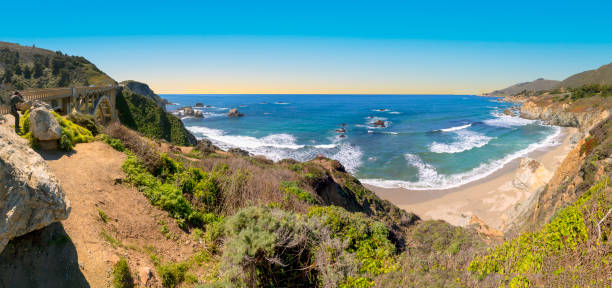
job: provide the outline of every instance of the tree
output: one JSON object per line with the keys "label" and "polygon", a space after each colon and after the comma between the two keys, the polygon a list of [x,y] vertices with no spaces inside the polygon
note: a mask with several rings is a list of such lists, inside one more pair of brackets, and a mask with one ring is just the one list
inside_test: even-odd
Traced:
{"label": "tree", "polygon": [[36,61],[34,64],[33,71],[33,76],[34,78],[38,78],[42,76],[43,74],[43,66],[40,62]]}
{"label": "tree", "polygon": [[28,65],[26,65],[23,70],[23,74],[25,79],[30,79],[32,75],[32,71]]}

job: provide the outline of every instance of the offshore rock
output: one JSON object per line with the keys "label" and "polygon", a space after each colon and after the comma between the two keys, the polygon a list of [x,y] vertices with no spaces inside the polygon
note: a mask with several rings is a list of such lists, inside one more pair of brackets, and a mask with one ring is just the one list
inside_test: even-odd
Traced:
{"label": "offshore rock", "polygon": [[237,108],[233,108],[231,109],[230,109],[227,115],[230,117],[239,117],[244,116],[244,114],[238,111]]}
{"label": "offshore rock", "polygon": [[26,141],[5,127],[0,126],[0,253],[9,241],[14,238],[44,227],[55,222],[67,219],[71,208],[70,203],[66,198],[57,178],[52,174],[46,163],[41,156],[31,149]]}

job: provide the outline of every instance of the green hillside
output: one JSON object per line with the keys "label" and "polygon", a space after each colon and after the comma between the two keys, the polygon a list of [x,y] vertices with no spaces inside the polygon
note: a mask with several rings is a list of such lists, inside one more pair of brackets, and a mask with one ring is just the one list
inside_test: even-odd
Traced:
{"label": "green hillside", "polygon": [[16,44],[4,42],[0,42],[0,83],[3,90],[9,90],[14,89],[21,90],[29,88],[45,88],[95,85],[99,86],[116,84],[116,81],[100,70],[93,64],[83,57],[77,56],[69,56],[59,51],[55,52],[49,50],[32,47],[23,46]]}
{"label": "green hillside", "polygon": [[119,113],[120,122],[128,127],[154,139],[163,139],[178,145],[184,145],[186,146],[195,145],[197,141],[194,136],[187,131],[180,119],[171,114],[166,112],[151,98],[134,93],[128,89],[124,89],[116,100],[117,109]]}

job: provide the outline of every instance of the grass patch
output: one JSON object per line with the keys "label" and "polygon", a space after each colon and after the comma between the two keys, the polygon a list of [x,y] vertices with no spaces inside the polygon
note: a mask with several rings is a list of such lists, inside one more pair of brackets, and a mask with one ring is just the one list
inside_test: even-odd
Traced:
{"label": "grass patch", "polygon": [[103,222],[106,223],[108,222],[109,218],[105,212],[103,210],[99,209],[98,210],[98,215]]}

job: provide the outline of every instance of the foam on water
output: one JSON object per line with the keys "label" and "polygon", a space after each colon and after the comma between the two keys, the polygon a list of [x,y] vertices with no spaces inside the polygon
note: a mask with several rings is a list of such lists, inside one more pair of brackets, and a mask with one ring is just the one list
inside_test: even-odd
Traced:
{"label": "foam on water", "polygon": [[531,120],[518,117],[514,116],[507,115],[494,113],[495,118],[482,121],[483,123],[489,126],[492,126],[506,128],[510,128],[532,124],[538,122],[535,120]]}
{"label": "foam on water", "polygon": [[451,189],[486,177],[490,175],[515,159],[522,157],[540,148],[548,146],[554,146],[559,144],[556,138],[560,135],[561,128],[554,126],[555,132],[542,141],[534,143],[523,149],[497,160],[488,163],[484,163],[468,172],[448,175],[439,174],[433,166],[423,161],[419,156],[412,154],[406,154],[405,157],[408,165],[415,167],[418,171],[418,181],[413,182],[397,180],[373,179],[360,179],[361,182],[372,185],[385,188],[403,188],[411,190]]}
{"label": "foam on water", "polygon": [[186,127],[195,134],[199,138],[206,138],[222,149],[226,150],[230,148],[239,148],[256,155],[262,155],[274,161],[290,158],[300,161],[308,161],[318,156],[319,154],[339,161],[349,172],[354,173],[361,164],[361,159],[363,154],[359,147],[351,145],[343,142],[339,139],[334,139],[334,143],[329,144],[303,145],[297,144],[294,136],[286,133],[274,134],[259,138],[250,136],[226,135],[224,131],[200,126]]}
{"label": "foam on water", "polygon": [[473,124],[469,124],[465,125],[459,126],[447,128],[437,130],[435,131],[446,132],[450,132],[465,129],[471,126]]}
{"label": "foam on water", "polygon": [[430,146],[430,151],[436,153],[458,153],[481,147],[489,143],[493,138],[474,132],[466,130],[454,130],[455,132],[457,141],[450,143],[445,143],[433,142]]}

